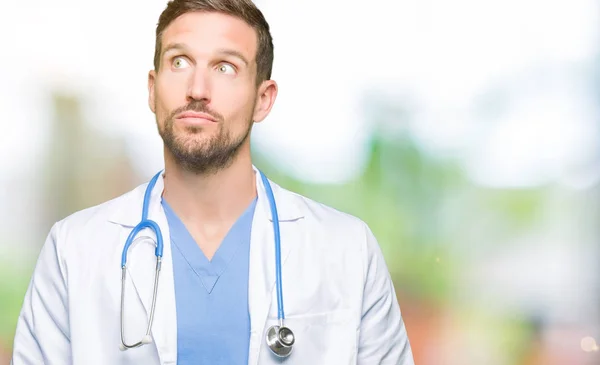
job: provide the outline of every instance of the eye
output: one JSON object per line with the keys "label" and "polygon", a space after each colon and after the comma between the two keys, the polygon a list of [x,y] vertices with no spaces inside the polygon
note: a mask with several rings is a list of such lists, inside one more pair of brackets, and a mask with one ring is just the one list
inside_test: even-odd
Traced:
{"label": "eye", "polygon": [[174,68],[179,69],[181,69],[187,67],[189,64],[187,60],[185,58],[181,57],[175,57],[172,63]]}
{"label": "eye", "polygon": [[223,74],[225,74],[232,75],[236,73],[236,71],[234,67],[230,64],[226,63],[223,63],[218,66],[217,71]]}

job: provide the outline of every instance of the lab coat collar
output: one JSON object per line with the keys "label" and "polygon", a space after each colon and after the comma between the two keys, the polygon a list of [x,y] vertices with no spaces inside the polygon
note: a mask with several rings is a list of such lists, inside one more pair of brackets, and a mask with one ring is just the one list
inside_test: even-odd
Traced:
{"label": "lab coat collar", "polygon": [[[141,218],[144,194],[148,183],[144,183],[124,196],[122,202],[116,205],[114,213],[110,217],[108,221],[125,226],[134,227],[140,222]],[[299,206],[295,195],[269,180],[276,201],[278,214],[280,222],[292,221],[305,217]],[[164,174],[160,175],[151,194],[151,200],[149,210],[153,211],[157,206],[160,207],[162,194],[164,189]],[[268,202],[265,189],[259,174],[259,170],[253,165],[255,173],[256,183],[259,202]],[[257,207],[267,220],[272,221],[270,206],[266,204],[257,203]]]}

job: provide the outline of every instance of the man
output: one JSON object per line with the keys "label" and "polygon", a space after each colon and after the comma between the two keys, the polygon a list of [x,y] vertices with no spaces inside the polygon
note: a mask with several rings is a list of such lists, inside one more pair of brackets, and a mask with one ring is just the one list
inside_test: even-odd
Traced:
{"label": "man", "polygon": [[[158,130],[164,142],[164,171],[153,180],[116,199],[76,213],[54,225],[42,249],[18,320],[12,363],[16,365],[115,364],[316,364],[413,364],[411,350],[390,276],[375,238],[364,222],[267,182],[252,164],[249,137],[253,123],[259,123],[268,115],[277,97],[277,84],[270,78],[274,50],[268,24],[259,10],[248,0],[173,0],[161,14],[157,28],[154,68],[149,74],[149,106],[156,116]],[[146,216],[158,225],[163,240],[162,267],[158,277],[155,270],[159,233],[147,224],[137,235],[138,239],[128,238],[137,224]],[[279,216],[280,250],[275,250],[275,228],[270,189]],[[281,256],[281,282],[277,277],[276,252]],[[293,336],[279,327],[270,327],[280,325],[293,331]],[[286,316],[282,324],[278,316],[282,312]]]}

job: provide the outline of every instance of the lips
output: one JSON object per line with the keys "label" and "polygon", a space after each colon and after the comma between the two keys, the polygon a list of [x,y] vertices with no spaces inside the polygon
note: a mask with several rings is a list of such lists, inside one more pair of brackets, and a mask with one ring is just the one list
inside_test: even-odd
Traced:
{"label": "lips", "polygon": [[205,113],[189,111],[188,111],[181,113],[176,116],[175,119],[185,119],[192,120],[196,119],[200,120],[201,119],[213,122],[216,122],[216,119],[210,115]]}

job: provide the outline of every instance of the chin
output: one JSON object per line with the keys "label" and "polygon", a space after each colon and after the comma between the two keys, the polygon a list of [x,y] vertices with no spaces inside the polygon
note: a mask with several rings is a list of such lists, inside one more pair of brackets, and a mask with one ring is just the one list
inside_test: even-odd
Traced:
{"label": "chin", "polygon": [[201,136],[195,136],[190,138],[178,138],[177,143],[182,150],[188,151],[192,153],[196,151],[204,150],[208,142],[208,138]]}
{"label": "chin", "polygon": [[186,143],[195,142],[196,143],[204,141],[214,137],[214,131],[208,130],[206,128],[198,127],[185,127],[184,129],[176,130],[175,137],[178,141],[183,141],[181,142]]}
{"label": "chin", "polygon": [[206,134],[208,131],[208,129],[204,127],[200,126],[183,126],[180,128],[178,128],[178,134],[187,136],[192,135]]}

